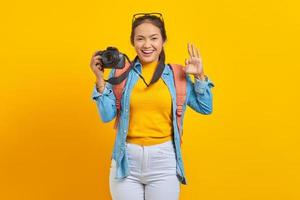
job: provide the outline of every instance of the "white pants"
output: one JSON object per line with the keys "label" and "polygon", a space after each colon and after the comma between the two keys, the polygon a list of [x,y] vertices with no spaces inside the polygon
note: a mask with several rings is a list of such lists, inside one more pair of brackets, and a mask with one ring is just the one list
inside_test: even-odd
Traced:
{"label": "white pants", "polygon": [[179,200],[180,182],[176,175],[176,158],[174,145],[172,141],[168,141],[161,144],[146,146],[142,146],[130,143],[126,143],[126,152],[128,156],[130,172],[129,176],[122,180],[115,179],[115,171],[116,163],[114,159],[111,160],[110,177],[109,176],[111,196],[113,200]]}

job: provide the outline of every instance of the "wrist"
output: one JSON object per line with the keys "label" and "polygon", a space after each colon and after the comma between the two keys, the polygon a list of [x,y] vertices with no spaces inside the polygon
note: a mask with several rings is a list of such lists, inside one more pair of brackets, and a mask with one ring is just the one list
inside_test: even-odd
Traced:
{"label": "wrist", "polygon": [[101,92],[104,90],[105,86],[105,81],[104,83],[100,81],[101,82],[97,81],[95,82],[96,88],[97,90]]}
{"label": "wrist", "polygon": [[195,74],[194,77],[194,78],[204,81],[206,78],[205,74],[203,72],[199,74]]}

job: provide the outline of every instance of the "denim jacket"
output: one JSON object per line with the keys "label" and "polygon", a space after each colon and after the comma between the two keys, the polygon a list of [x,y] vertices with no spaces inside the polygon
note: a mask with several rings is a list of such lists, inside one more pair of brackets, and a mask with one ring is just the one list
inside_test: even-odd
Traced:
{"label": "denim jacket", "polygon": [[[138,76],[137,72],[141,73],[142,69],[141,63],[138,60],[133,67],[137,70],[130,70],[125,87],[123,91],[121,102],[121,108],[120,117],[118,125],[117,134],[115,141],[111,158],[116,161],[116,172],[115,179],[121,179],[126,178],[129,174],[128,157],[125,148],[127,133],[129,125],[130,105],[130,95],[133,88],[140,77]],[[181,122],[181,130],[183,130],[183,119],[186,108],[187,105],[197,112],[206,115],[212,113],[212,95],[211,88],[215,86],[207,77],[204,81],[197,79],[193,83],[188,74],[186,74],[187,81],[186,100],[183,107]],[[115,118],[117,112],[115,102],[116,99],[111,84],[107,82],[106,83],[103,93],[99,93],[94,85],[92,93],[92,98],[96,103],[100,117],[103,122],[109,122]],[[180,135],[177,124],[176,118],[174,116],[172,120],[173,128],[173,138],[175,146],[177,164],[176,169],[177,176],[182,184],[187,184],[181,152],[180,143]],[[172,69],[166,64],[161,77],[168,88],[172,99],[172,115],[176,116],[176,91],[173,76]],[[109,76],[109,78],[113,76],[115,70],[111,69]]]}

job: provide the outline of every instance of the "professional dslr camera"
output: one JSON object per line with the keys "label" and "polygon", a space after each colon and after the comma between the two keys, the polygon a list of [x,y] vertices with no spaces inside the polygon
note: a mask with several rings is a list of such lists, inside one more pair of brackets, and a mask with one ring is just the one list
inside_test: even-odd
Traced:
{"label": "professional dslr camera", "polygon": [[101,60],[103,68],[113,68],[120,69],[124,67],[125,65],[125,57],[126,55],[119,52],[117,48],[113,47],[107,47],[107,49],[103,51],[99,51],[95,54],[101,56],[100,60]]}

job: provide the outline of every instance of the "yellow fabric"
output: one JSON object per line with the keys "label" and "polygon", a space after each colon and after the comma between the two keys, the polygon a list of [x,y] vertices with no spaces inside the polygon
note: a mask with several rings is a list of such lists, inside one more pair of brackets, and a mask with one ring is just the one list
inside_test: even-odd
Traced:
{"label": "yellow fabric", "polygon": [[[150,86],[148,88],[140,77],[132,91],[130,99],[130,113],[129,128],[127,138],[127,142],[141,145],[146,146],[150,145],[159,144],[171,140],[173,136],[172,131],[172,102],[170,93],[162,78]],[[142,75],[145,79],[147,83],[150,83],[154,72],[158,63],[157,62],[153,62],[148,64],[144,64],[142,67]]]}

